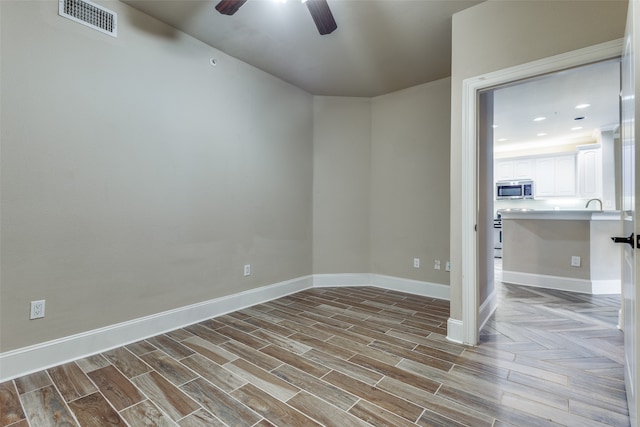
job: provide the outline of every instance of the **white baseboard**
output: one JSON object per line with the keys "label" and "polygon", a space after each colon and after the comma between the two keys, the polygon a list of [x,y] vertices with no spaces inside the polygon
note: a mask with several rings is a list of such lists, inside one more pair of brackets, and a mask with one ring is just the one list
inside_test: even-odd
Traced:
{"label": "white baseboard", "polygon": [[339,287],[362,286],[373,286],[372,274],[366,273],[346,273],[344,274],[317,274],[313,275],[313,287]]}
{"label": "white baseboard", "polygon": [[141,318],[11,351],[0,353],[0,383],[15,378],[125,345],[202,321],[314,287],[371,286],[442,299],[449,300],[449,286],[381,275],[362,273],[364,274],[327,274],[307,276],[183,307]]}
{"label": "white baseboard", "polygon": [[65,363],[84,357],[102,352],[208,319],[307,289],[313,286],[312,275],[291,280],[199,303],[90,331],[6,352],[0,354],[0,383],[21,376]]}
{"label": "white baseboard", "polygon": [[372,286],[386,289],[445,300],[450,300],[450,290],[449,286],[445,285],[415,280],[377,274],[361,273],[353,273],[351,274],[317,274],[313,276],[313,281],[314,287],[338,287],[361,286]]}
{"label": "white baseboard", "polygon": [[612,279],[614,280],[592,280],[592,294],[621,294],[622,285],[621,284],[621,280]]}
{"label": "white baseboard", "polygon": [[463,322],[460,320],[449,318],[447,322],[447,340],[459,344],[464,344]]}
{"label": "white baseboard", "polygon": [[502,282],[535,287],[539,287],[567,291],[591,294],[619,294],[621,290],[621,284],[619,280],[599,280],[593,281],[585,279],[570,278],[566,277],[546,275],[508,271],[504,270]]}
{"label": "white baseboard", "polygon": [[390,290],[435,298],[450,301],[450,287],[446,285],[415,280],[401,278],[376,274],[371,274],[372,278],[373,286]]}
{"label": "white baseboard", "polygon": [[497,308],[497,291],[495,288],[492,292],[480,306],[479,309],[478,320],[479,326],[480,324],[479,331],[483,328],[488,320]]}

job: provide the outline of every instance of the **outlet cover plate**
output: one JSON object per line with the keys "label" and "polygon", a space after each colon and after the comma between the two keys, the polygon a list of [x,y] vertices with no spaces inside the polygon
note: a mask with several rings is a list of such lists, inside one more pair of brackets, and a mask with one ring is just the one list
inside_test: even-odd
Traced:
{"label": "outlet cover plate", "polygon": [[580,267],[581,263],[581,259],[580,256],[572,256],[571,259],[571,266],[576,267]]}
{"label": "outlet cover plate", "polygon": [[36,301],[31,301],[30,310],[30,319],[34,319],[43,318],[45,317],[45,300],[40,300]]}
{"label": "outlet cover plate", "polygon": [[244,276],[250,276],[251,274],[251,268],[250,264],[246,264],[248,265],[244,265]]}

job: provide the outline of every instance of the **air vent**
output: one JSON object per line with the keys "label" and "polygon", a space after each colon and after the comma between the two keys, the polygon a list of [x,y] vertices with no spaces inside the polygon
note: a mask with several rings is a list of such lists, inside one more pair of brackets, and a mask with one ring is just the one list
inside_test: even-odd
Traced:
{"label": "air vent", "polygon": [[104,33],[117,38],[117,14],[101,6],[86,0],[59,0],[59,15],[70,19],[81,24],[85,25]]}

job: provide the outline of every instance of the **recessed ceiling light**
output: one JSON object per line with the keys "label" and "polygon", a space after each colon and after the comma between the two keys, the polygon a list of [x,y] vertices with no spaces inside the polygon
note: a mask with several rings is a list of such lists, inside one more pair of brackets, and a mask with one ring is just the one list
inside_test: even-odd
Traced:
{"label": "recessed ceiling light", "polygon": [[497,124],[493,124],[492,127],[492,128],[496,129],[494,128],[498,128],[498,125]]}
{"label": "recessed ceiling light", "polygon": [[546,120],[546,117],[540,116],[535,118],[534,117],[533,121],[537,122],[541,121]]}
{"label": "recessed ceiling light", "polygon": [[504,142],[509,140],[506,138],[501,138],[497,140],[500,142]]}
{"label": "recessed ceiling light", "polygon": [[539,137],[546,136],[549,134],[545,133],[538,133],[537,136]]}
{"label": "recessed ceiling light", "polygon": [[580,126],[575,126],[577,127],[572,127],[571,130],[574,131],[582,129],[582,127]]}
{"label": "recessed ceiling light", "polygon": [[582,109],[590,107],[590,104],[586,103],[582,103],[584,104],[580,104],[575,107],[577,109]]}

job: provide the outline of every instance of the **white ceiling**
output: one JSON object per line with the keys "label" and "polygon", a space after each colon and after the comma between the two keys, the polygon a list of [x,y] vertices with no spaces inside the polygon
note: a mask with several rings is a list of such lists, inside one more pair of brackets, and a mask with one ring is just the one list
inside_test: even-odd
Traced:
{"label": "white ceiling", "polygon": [[327,0],[339,28],[331,34],[320,36],[306,6],[298,0],[289,0],[285,4],[270,0],[248,0],[234,16],[221,15],[214,8],[218,0],[123,0],[128,4],[230,55],[278,77],[315,95],[370,97],[388,93],[449,76],[451,72],[451,14],[482,2],[478,0]]}
{"label": "white ceiling", "polygon": [[[537,78],[530,81],[494,90],[494,140],[496,150],[512,150],[518,146],[527,149],[544,144],[553,145],[567,144],[591,139],[595,129],[610,129],[619,123],[619,99],[620,85],[619,76],[620,70],[618,61],[609,61],[569,70]],[[575,107],[580,104],[591,104],[582,110]],[[545,120],[533,121],[538,117],[545,117]],[[571,130],[577,126],[583,129]],[[574,120],[579,117],[585,117],[581,120]]]}

